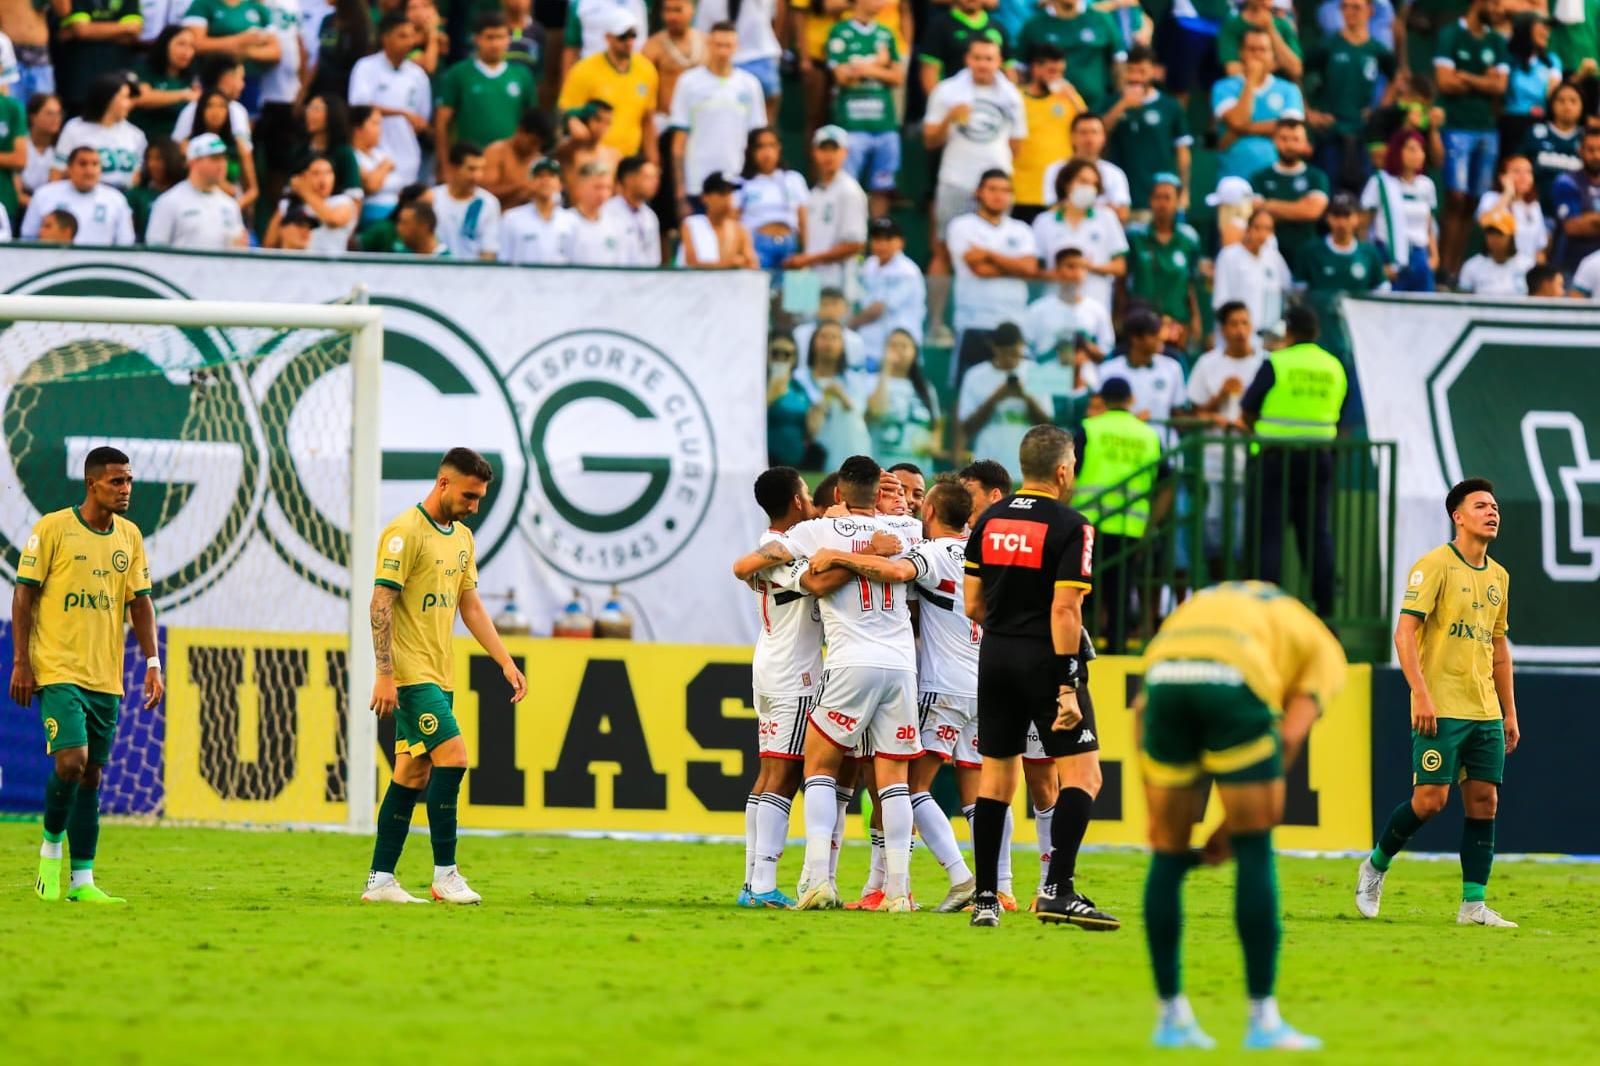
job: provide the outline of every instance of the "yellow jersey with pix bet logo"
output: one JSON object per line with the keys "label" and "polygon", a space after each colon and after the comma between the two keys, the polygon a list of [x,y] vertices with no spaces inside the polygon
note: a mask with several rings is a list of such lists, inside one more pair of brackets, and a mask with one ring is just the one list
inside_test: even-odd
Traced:
{"label": "yellow jersey with pix bet logo", "polygon": [[474,539],[471,531],[459,522],[441,528],[418,504],[391,522],[381,534],[374,583],[400,592],[395,606],[392,645],[395,681],[399,687],[432,682],[446,692],[453,690],[453,626],[462,593],[478,587]]}
{"label": "yellow jersey with pix bet logo", "polygon": [[1439,718],[1495,720],[1503,716],[1493,681],[1493,639],[1507,634],[1509,575],[1503,566],[1487,556],[1482,567],[1471,566],[1450,542],[1424,555],[1411,569],[1400,610],[1423,620],[1418,639],[1421,671]]}

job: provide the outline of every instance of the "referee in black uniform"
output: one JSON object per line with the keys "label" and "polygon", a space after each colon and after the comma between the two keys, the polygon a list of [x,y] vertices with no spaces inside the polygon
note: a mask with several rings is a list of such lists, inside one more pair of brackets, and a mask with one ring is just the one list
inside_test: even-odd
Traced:
{"label": "referee in black uniform", "polygon": [[1092,587],[1094,531],[1082,515],[1061,503],[1073,486],[1075,461],[1072,437],[1057,427],[1039,424],[1026,433],[1020,447],[1021,489],[987,508],[970,533],[965,556],[965,604],[970,620],[983,626],[978,679],[978,747],[983,759],[974,823],[977,892],[970,924],[990,927],[999,925],[998,859],[1006,812],[1014,797],[1029,724],[1036,724],[1045,752],[1055,760],[1061,790],[1055,806],[1047,884],[1038,902],[1038,918],[1047,923],[1068,923],[1092,930],[1118,930],[1121,923],[1075,890],[1075,862],[1102,779],[1086,664],[1094,651],[1082,624],[1082,601]]}

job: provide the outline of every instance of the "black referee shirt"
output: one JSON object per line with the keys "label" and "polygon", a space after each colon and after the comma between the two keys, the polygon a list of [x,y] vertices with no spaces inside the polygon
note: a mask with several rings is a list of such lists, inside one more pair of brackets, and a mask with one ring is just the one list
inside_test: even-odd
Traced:
{"label": "black referee shirt", "polygon": [[983,626],[985,635],[1051,640],[1050,614],[1056,587],[1092,588],[1094,529],[1080,513],[1043,494],[1026,489],[996,503],[984,512],[968,537],[965,559],[965,574],[981,578],[985,610]]}

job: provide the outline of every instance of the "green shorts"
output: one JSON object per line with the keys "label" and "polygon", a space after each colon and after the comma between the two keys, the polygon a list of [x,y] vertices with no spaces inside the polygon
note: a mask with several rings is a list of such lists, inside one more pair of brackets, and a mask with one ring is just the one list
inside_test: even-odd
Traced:
{"label": "green shorts", "polygon": [[47,753],[52,754],[62,750],[87,746],[88,762],[104,766],[109,763],[122,697],[115,694],[86,690],[69,682],[41,686],[38,690],[41,718],[47,740]]}
{"label": "green shorts", "polygon": [[460,728],[453,714],[453,693],[444,691],[434,683],[423,683],[398,688],[398,704],[394,715],[396,726],[396,754],[423,755],[445,741],[460,735]]}
{"label": "green shorts", "polygon": [[1502,783],[1505,759],[1505,740],[1503,720],[1459,719],[1439,717],[1437,721],[1437,736],[1425,737],[1413,730],[1413,784],[1452,784],[1469,779],[1497,784]]}
{"label": "green shorts", "polygon": [[1142,720],[1142,761],[1146,781],[1159,787],[1180,788],[1195,784],[1205,772],[1221,783],[1267,782],[1283,776],[1281,748],[1274,711],[1244,684],[1237,671],[1222,664],[1202,662],[1166,662],[1156,664],[1146,676],[1145,705]]}

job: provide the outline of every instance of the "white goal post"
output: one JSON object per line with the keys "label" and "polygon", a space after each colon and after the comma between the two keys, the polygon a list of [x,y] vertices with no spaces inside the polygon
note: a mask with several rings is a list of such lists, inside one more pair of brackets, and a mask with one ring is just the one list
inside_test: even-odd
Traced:
{"label": "white goal post", "polygon": [[[250,427],[257,453],[250,468],[262,487],[267,484],[261,393],[266,387],[250,379],[251,367],[261,367],[261,379],[313,372],[296,370],[296,360],[320,363],[315,374],[348,360],[348,459],[325,445],[323,460],[339,471],[329,482],[341,486],[348,477],[348,544],[322,554],[343,556],[349,572],[327,581],[328,595],[347,600],[348,649],[343,664],[346,827],[355,832],[371,832],[375,823],[377,722],[367,710],[374,674],[367,591],[379,533],[382,462],[379,433],[383,333],[381,309],[366,305],[364,285],[345,302],[331,305],[51,295],[0,295],[0,394],[7,422],[0,448],[0,480],[7,480],[0,517],[7,552],[21,542],[17,531],[46,508],[29,494],[21,451],[34,448],[39,482],[64,476],[97,435],[113,443],[124,438],[172,461],[185,448],[191,465],[204,461],[214,439],[146,441],[89,424],[62,429],[46,450],[32,424],[17,432],[18,410],[41,427],[66,421],[67,390],[83,379],[113,390],[123,387],[108,367],[140,346],[141,384],[166,390],[191,405],[178,421],[228,418]],[[201,511],[207,494],[181,470],[168,476],[164,509]],[[272,520],[260,490],[250,510],[231,505],[236,496],[221,493],[228,532]],[[343,415],[326,399],[318,439],[343,444]],[[160,539],[176,545],[195,534],[186,529],[148,536],[153,574],[162,568]],[[172,600],[192,608],[205,582],[203,574]],[[214,556],[206,543],[184,563],[198,575]],[[289,440],[291,415],[284,414],[276,428],[280,440]],[[345,396],[342,375],[337,389],[319,384],[327,396]],[[264,582],[249,572],[233,580]],[[31,389],[30,407],[16,398]],[[135,479],[145,476],[135,453]],[[324,576],[333,564],[319,558]]]}

